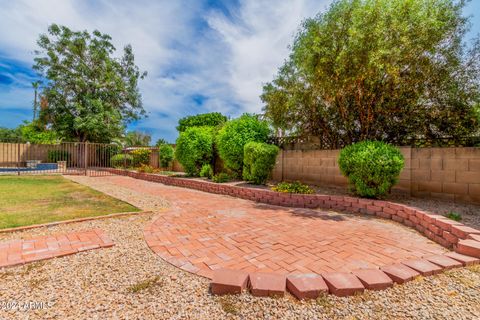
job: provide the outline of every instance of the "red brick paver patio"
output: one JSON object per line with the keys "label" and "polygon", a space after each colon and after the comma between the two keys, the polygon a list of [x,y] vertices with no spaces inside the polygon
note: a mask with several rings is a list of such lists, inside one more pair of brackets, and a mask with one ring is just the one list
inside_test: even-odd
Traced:
{"label": "red brick paver patio", "polygon": [[445,249],[414,231],[399,224],[367,216],[359,216],[318,210],[286,208],[260,204],[250,201],[138,180],[120,176],[102,178],[118,185],[167,199],[172,205],[170,210],[160,213],[151,224],[145,228],[145,238],[150,248],[165,260],[185,270],[211,278],[212,270],[223,268],[242,270],[248,272],[305,273],[348,272],[361,268],[375,268],[407,260],[444,253]]}
{"label": "red brick paver patio", "polygon": [[57,235],[41,236],[29,239],[24,239],[12,240],[0,243],[0,267],[14,266],[31,262],[59,257],[93,249],[110,247],[114,245],[108,236],[101,229],[92,229],[83,231]]}

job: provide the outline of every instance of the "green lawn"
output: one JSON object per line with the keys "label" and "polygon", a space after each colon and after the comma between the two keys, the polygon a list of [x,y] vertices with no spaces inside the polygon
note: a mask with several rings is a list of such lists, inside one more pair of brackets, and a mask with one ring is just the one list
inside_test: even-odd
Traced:
{"label": "green lawn", "polygon": [[136,207],[117,199],[113,198],[102,193],[59,176],[0,176],[0,229],[66,220],[78,218],[98,216],[114,213],[123,212],[140,211]]}

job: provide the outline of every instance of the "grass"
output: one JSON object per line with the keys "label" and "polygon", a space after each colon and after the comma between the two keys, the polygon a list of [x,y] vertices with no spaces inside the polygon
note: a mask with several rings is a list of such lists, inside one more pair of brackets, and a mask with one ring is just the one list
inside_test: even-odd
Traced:
{"label": "grass", "polygon": [[127,203],[106,195],[102,193],[59,176],[0,176],[0,229],[32,225],[80,218],[100,216],[113,213],[139,211],[139,209]]}
{"label": "grass", "polygon": [[457,221],[461,221],[462,219],[462,218],[461,214],[460,214],[456,212],[450,211],[450,212],[446,214],[446,217],[452,220]]}

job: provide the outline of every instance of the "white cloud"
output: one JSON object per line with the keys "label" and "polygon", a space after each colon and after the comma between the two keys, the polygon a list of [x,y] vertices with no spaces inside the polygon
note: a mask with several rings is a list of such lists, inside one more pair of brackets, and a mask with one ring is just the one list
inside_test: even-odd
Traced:
{"label": "white cloud", "polygon": [[210,26],[222,35],[230,53],[228,63],[228,82],[237,98],[244,106],[246,111],[257,112],[261,109],[259,96],[262,90],[262,85],[272,79],[277,70],[289,54],[288,45],[292,44],[295,35],[302,20],[319,12],[329,1],[267,1],[248,0],[243,2],[233,21],[218,13],[211,14],[208,19]]}
{"label": "white cloud", "polygon": [[[115,45],[119,50],[126,44],[132,44],[138,66],[149,73],[147,77],[140,85],[145,107],[150,114],[149,118],[138,123],[139,128],[149,128],[155,136],[166,135],[172,140],[176,134],[175,129],[177,119],[183,116],[200,112],[219,111],[235,116],[244,112],[258,112],[262,109],[259,97],[263,83],[270,81],[288,54],[287,46],[291,43],[301,21],[323,9],[328,1],[300,0],[270,1],[242,0],[239,6],[230,7],[230,14],[208,6],[206,1],[177,0],[173,1],[139,1],[23,0],[0,0],[0,64],[2,56],[31,64],[38,34],[46,32],[48,24],[55,23],[65,25],[75,30],[90,30],[97,29],[112,36]],[[3,101],[8,100],[10,106],[30,108],[31,100],[31,91],[24,89],[0,90],[0,111],[8,107]],[[200,95],[204,102],[199,106],[191,97]]]}

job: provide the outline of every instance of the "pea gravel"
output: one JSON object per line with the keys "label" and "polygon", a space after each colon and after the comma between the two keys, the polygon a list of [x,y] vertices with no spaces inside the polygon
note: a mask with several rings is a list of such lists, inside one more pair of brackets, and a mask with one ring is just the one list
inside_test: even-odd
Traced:
{"label": "pea gravel", "polygon": [[[412,282],[379,292],[371,292],[348,298],[325,296],[314,301],[300,302],[287,294],[284,298],[256,298],[248,295],[216,297],[208,293],[209,280],[182,271],[166,263],[150,251],[143,238],[143,227],[157,214],[162,214],[162,209],[168,205],[165,201],[104,183],[102,178],[76,177],[75,180],[140,207],[145,210],[157,210],[154,214],[147,213],[131,216],[84,222],[0,235],[0,241],[28,236],[67,232],[92,228],[102,228],[117,244],[109,249],[93,250],[70,256],[48,260],[32,264],[0,270],[0,319],[458,319],[480,319],[480,267],[461,268],[428,278],[419,278]],[[36,310],[26,308],[28,302],[44,303]],[[11,309],[12,305],[25,307]],[[147,184],[152,182],[138,181]]]}

